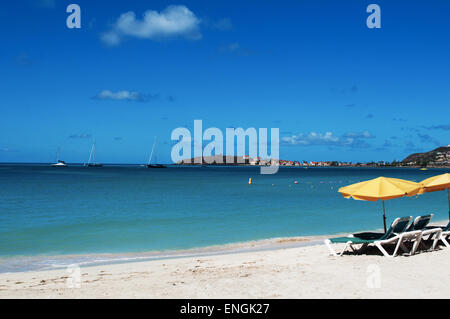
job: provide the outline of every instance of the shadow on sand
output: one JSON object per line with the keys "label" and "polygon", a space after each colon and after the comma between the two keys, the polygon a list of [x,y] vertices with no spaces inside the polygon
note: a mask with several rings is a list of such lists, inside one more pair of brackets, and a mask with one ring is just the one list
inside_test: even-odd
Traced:
{"label": "shadow on sand", "polygon": [[[419,254],[424,253],[431,253],[434,251],[444,249],[447,247],[441,242],[438,243],[435,250],[431,250],[432,245],[434,240],[422,240],[415,254],[415,255]],[[373,246],[369,246],[355,252],[347,250],[343,255],[365,255],[384,256],[381,252],[377,247]],[[411,249],[412,251],[413,242],[406,242],[405,245],[408,251],[406,253],[400,249],[397,256],[411,257],[415,256],[410,254]],[[383,245],[386,251],[391,255],[392,255],[395,249],[395,244],[390,245]]]}

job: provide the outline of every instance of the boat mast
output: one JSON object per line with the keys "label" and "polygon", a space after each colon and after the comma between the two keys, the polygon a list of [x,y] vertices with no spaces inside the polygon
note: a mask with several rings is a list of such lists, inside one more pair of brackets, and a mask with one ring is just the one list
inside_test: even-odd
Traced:
{"label": "boat mast", "polygon": [[148,165],[150,165],[152,157],[157,141],[157,136],[155,136],[154,142],[150,156],[148,161]]}
{"label": "boat mast", "polygon": [[93,164],[97,163],[96,162],[95,157],[95,152],[96,142],[94,138],[93,148],[92,146],[93,154]]}
{"label": "boat mast", "polygon": [[94,159],[94,163],[95,163],[95,139],[94,142],[92,146],[88,162],[88,166],[91,162],[91,158],[93,158]]}

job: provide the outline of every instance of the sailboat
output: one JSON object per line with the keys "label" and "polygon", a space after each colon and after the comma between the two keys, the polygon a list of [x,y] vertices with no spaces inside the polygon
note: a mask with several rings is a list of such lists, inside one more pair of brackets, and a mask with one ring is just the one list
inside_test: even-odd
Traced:
{"label": "sailboat", "polygon": [[151,164],[151,161],[153,156],[154,150],[156,146],[157,142],[157,138],[155,135],[155,138],[151,153],[147,164],[147,168],[167,168],[167,166],[160,164]]}
{"label": "sailboat", "polygon": [[[103,165],[95,162],[95,147],[96,143],[94,139],[94,141],[91,150],[89,158],[87,165],[87,167],[102,167]],[[92,158],[92,162],[91,164],[91,160]]]}
{"label": "sailboat", "polygon": [[201,166],[199,167],[204,168],[208,167],[207,166],[204,159],[203,152],[203,147],[201,150]]}
{"label": "sailboat", "polygon": [[207,166],[204,160],[203,153],[203,149],[202,151],[202,159],[201,168],[206,168]]}
{"label": "sailboat", "polygon": [[67,167],[68,165],[63,161],[59,159],[60,157],[60,147],[58,147],[57,155],[56,160],[58,161],[50,166],[55,167]]}

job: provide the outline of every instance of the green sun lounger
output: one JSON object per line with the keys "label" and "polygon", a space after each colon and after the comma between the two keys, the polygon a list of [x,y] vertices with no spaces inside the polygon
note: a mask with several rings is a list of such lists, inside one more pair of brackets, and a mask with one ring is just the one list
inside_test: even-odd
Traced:
{"label": "green sun lounger", "polygon": [[[450,222],[445,226],[440,226],[432,227],[434,226],[426,227],[426,230],[423,232],[432,232],[436,235],[434,235],[434,240],[433,249],[434,249],[436,245],[436,241],[437,241],[441,240],[444,244],[446,247],[450,248],[449,237],[450,239]],[[430,240],[433,235],[432,235],[428,237]]]}
{"label": "green sun lounger", "polygon": [[418,216],[414,221],[407,229],[406,231],[423,230],[429,223],[434,215],[435,214],[427,214],[429,215]]}
{"label": "green sun lounger", "polygon": [[[327,239],[324,241],[333,256],[342,256],[345,251],[349,247],[355,252],[363,250],[368,246],[373,245],[379,249],[385,257],[395,257],[397,254],[400,248],[407,253],[407,249],[403,242],[410,241],[414,241],[413,247],[410,254],[414,254],[416,251],[422,237],[422,233],[420,230],[406,231],[412,218],[411,216],[407,217],[396,218],[389,228],[386,233],[370,233],[370,232],[354,234],[346,237],[342,237]],[[336,253],[331,244],[336,244],[338,243],[344,243],[346,244],[342,251],[338,254]],[[392,256],[387,252],[383,246],[387,244],[394,244],[396,245]],[[355,249],[353,245],[362,245],[360,249]]]}
{"label": "green sun lounger", "polygon": [[442,230],[439,236],[439,239],[444,243],[446,247],[450,248],[450,245],[448,241],[450,237],[450,222],[444,227],[440,229]]}
{"label": "green sun lounger", "polygon": [[422,233],[422,239],[420,243],[424,246],[424,240],[428,235],[428,240],[431,240],[434,236],[434,238],[433,242],[431,246],[431,250],[435,250],[437,244],[440,239],[440,235],[442,231],[442,229],[438,227],[427,227],[432,218],[433,218],[434,214],[430,214],[426,215],[417,217],[407,230],[408,231],[413,231],[420,230]]}

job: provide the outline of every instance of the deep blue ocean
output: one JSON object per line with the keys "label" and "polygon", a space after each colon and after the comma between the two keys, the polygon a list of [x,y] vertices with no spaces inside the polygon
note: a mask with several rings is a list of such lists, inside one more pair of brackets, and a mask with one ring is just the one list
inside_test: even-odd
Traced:
{"label": "deep blue ocean", "polygon": [[[276,175],[260,175],[258,167],[170,167],[166,169],[151,169],[141,166],[105,166],[101,168],[72,167],[54,168],[47,165],[0,165],[0,272],[34,268],[21,264],[32,260],[47,265],[46,258],[63,255],[92,256],[100,254],[139,253],[155,251],[180,250],[279,237],[323,235],[383,228],[381,202],[368,202],[345,199],[337,192],[339,187],[380,176],[394,177],[418,181],[450,170],[446,169],[430,169],[426,171],[404,168],[281,168]],[[435,221],[448,219],[448,205],[446,192],[438,192],[412,197],[386,201],[388,223],[396,217],[409,215],[413,216],[433,212]],[[253,181],[252,185],[247,184],[250,177]]]}

